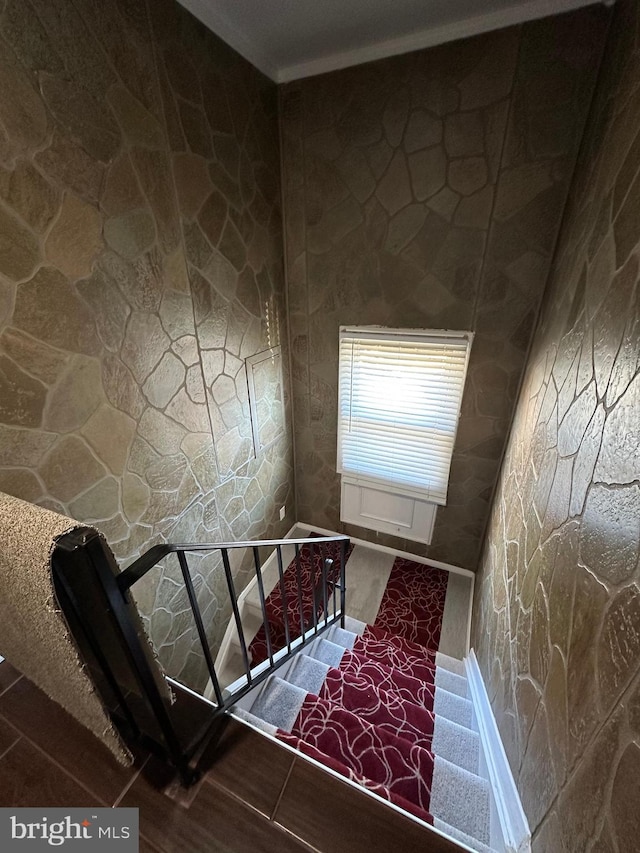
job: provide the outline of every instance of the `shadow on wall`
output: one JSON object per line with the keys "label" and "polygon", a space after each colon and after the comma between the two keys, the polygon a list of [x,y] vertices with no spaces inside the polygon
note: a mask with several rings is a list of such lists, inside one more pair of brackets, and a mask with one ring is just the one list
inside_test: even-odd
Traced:
{"label": "shadow on wall", "polygon": [[638,449],[640,442],[640,295],[638,291],[640,236],[640,158],[636,136],[640,122],[637,31],[640,21],[637,3],[618,2],[543,310],[530,358],[493,510],[476,596],[475,641],[502,735],[534,836],[534,851],[576,851],[633,850],[638,848],[640,776],[640,499]]}
{"label": "shadow on wall", "polygon": [[[284,504],[293,512],[293,477],[288,377],[285,371],[285,426],[275,443],[255,455],[251,429],[245,359],[286,341],[278,339],[284,316],[276,88],[177,5],[166,0],[101,3],[96,0],[1,0],[0,5],[0,447],[0,489],[98,526],[123,563],[155,542],[252,538],[282,534],[294,520],[291,514],[281,523],[276,512]],[[172,566],[150,577],[137,599],[168,673],[197,686],[204,676],[195,630]],[[227,610],[215,564],[195,560],[194,580],[214,646],[224,630]]]}

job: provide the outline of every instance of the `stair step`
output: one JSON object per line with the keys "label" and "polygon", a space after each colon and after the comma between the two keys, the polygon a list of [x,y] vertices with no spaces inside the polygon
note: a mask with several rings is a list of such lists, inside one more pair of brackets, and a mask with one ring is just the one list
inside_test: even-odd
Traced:
{"label": "stair step", "polygon": [[486,845],[490,844],[490,787],[487,780],[460,767],[436,755],[431,790],[430,811],[433,816],[449,824]]}
{"label": "stair step", "polygon": [[468,685],[466,677],[461,676],[444,669],[437,667],[435,683],[437,687],[444,689],[451,693],[454,693],[464,698],[468,698]]}
{"label": "stair step", "polygon": [[316,761],[342,776],[355,782],[365,789],[374,793],[397,806],[404,811],[415,816],[429,824],[433,824],[433,817],[418,806],[398,794],[391,791],[386,785],[378,783],[359,775],[341,761],[324,753],[292,734],[286,734],[280,731],[277,735],[278,740],[295,748],[303,755]]}
{"label": "stair step", "polygon": [[302,754],[315,760],[348,779],[352,780],[386,800],[391,802],[400,808],[429,823],[433,820],[431,815],[401,796],[393,793],[386,786],[359,776],[341,762],[321,752],[314,747],[306,743],[296,736],[287,734],[248,711],[238,706],[232,706],[231,711],[234,716],[263,732],[295,748]]}
{"label": "stair step", "polygon": [[358,638],[353,648],[354,652],[361,654],[373,660],[402,671],[426,682],[432,682],[435,675],[435,653],[429,654],[427,650],[423,650],[424,654],[420,657],[412,652],[408,652],[399,644],[394,644],[385,640],[367,638],[366,634],[364,637]]}
{"label": "stair step", "polygon": [[434,817],[434,827],[440,831],[454,839],[459,841],[478,853],[495,853],[492,848],[443,821]]}
{"label": "stair step", "polygon": [[[411,744],[416,744],[431,751],[434,726],[434,714],[423,707],[357,675],[329,667],[321,662],[303,655],[298,655],[282,677],[288,682],[308,692],[360,716],[363,720],[407,741]],[[441,739],[446,747],[446,732]]]}
{"label": "stair step", "polygon": [[339,666],[340,671],[368,680],[371,684],[394,694],[401,699],[424,708],[429,711],[433,710],[435,686],[432,682],[428,684],[398,670],[375,661],[371,661],[363,655],[345,650]]}
{"label": "stair step", "polygon": [[[262,581],[265,598],[267,598],[276,587],[279,586],[279,577],[277,563],[274,561],[268,565],[262,567]],[[262,623],[262,614],[260,596],[260,592],[257,583],[253,585],[244,598],[245,604],[256,612],[259,616]],[[283,552],[283,557],[286,558]]]}
{"label": "stair step", "polygon": [[252,621],[257,622],[259,626],[263,626],[263,617],[261,604],[256,592],[254,597],[248,596],[244,599],[243,620],[243,627],[247,617],[250,617]]}
{"label": "stair step", "polygon": [[461,676],[466,677],[466,670],[464,661],[439,652],[436,655],[436,665],[441,668]]}
{"label": "stair step", "polygon": [[[473,750],[469,740],[477,739],[477,734],[437,717],[434,735],[434,769],[429,810],[434,816],[435,826],[446,834],[461,841],[479,853],[491,853],[485,843],[489,830],[486,823],[489,806],[488,795],[488,782],[444,756],[440,750],[444,741],[443,733],[449,730],[450,735],[458,737],[467,744],[467,754]],[[290,731],[291,717],[297,718],[305,691],[273,675],[265,684],[250,711],[234,706],[231,711],[241,719],[272,736],[277,735],[277,730]],[[362,783],[367,787],[421,818],[426,816],[417,804],[403,801],[403,797],[379,790],[379,783],[357,779],[352,770],[343,771],[335,765],[337,761],[328,756],[326,761],[316,747],[298,744],[304,753],[321,761],[346,776]],[[320,662],[311,659],[302,665],[312,668]],[[470,836],[468,832],[481,833],[480,839]]]}
{"label": "stair step", "polygon": [[[219,683],[223,690],[243,675],[245,674],[243,659],[240,650],[230,643],[229,649],[223,669],[217,673]],[[209,685],[206,695],[210,699],[215,700],[215,695],[213,692],[213,688]]]}
{"label": "stair step", "polygon": [[431,751],[417,745],[413,745],[402,738],[329,701],[309,695],[295,721],[291,733],[328,755],[343,762],[357,774],[379,784],[385,785],[392,792],[403,797],[426,812],[430,812],[430,781],[432,777],[435,759]]}
{"label": "stair step", "polygon": [[250,708],[250,712],[267,723],[288,732],[292,730],[294,724],[307,695],[307,691],[290,683],[273,674],[267,679]]}
{"label": "stair step", "polygon": [[282,676],[289,682],[311,693],[318,695],[326,679],[327,675],[331,668],[330,666],[316,659],[302,653],[295,656],[285,675]]}
{"label": "stair step", "polygon": [[318,637],[309,644],[305,649],[305,653],[309,656],[321,661],[324,663],[337,668],[344,654],[345,648],[322,637]]}
{"label": "stair step", "polygon": [[[255,636],[263,624],[260,611],[256,612],[251,608],[247,606],[243,612],[242,625],[246,643],[249,645],[251,641]],[[234,629],[230,638],[230,644],[239,650],[241,649],[240,641],[237,630]]]}
{"label": "stair step", "polygon": [[[332,666],[338,667],[338,661],[342,658],[343,650],[347,649],[370,659],[406,673],[428,683],[432,683],[435,676],[435,655],[419,658],[412,653],[406,652],[401,645],[366,636],[361,637],[333,625],[324,636],[316,638],[306,652],[316,658],[320,652],[320,659]],[[342,648],[340,653],[337,648],[332,648],[326,643]],[[425,655],[430,654],[425,650]]]}
{"label": "stair step", "polygon": [[370,685],[367,681],[331,668],[320,694],[321,698],[325,699],[358,715],[361,719],[373,725],[378,729],[403,739],[412,745],[418,745],[432,752],[432,737],[435,719],[433,714],[418,705],[404,701],[395,695]]}
{"label": "stair step", "polygon": [[477,775],[479,768],[480,742],[478,733],[440,716],[436,716],[433,733],[432,744],[432,751],[437,755]]}
{"label": "stair step", "polygon": [[266,722],[243,708],[234,705],[230,710],[233,715],[256,728],[272,736],[275,736],[277,732],[277,727]]}
{"label": "stair step", "polygon": [[337,625],[332,625],[325,634],[326,639],[336,644],[348,649],[352,649],[358,637],[357,633],[344,629]]}
{"label": "stair step", "polygon": [[410,657],[414,657],[422,661],[426,659],[434,663],[437,653],[434,649],[424,646],[413,640],[409,640],[397,634],[394,634],[385,629],[379,628],[375,626],[368,626],[362,637],[363,643],[376,642],[382,642],[397,649]]}
{"label": "stair step", "polygon": [[368,627],[366,623],[359,620],[353,617],[345,615],[345,629],[359,636],[363,634]]}
{"label": "stair step", "polygon": [[433,711],[437,716],[441,716],[466,728],[474,730],[473,717],[473,709],[472,704],[469,700],[442,688],[436,687]]}
{"label": "stair step", "polygon": [[[324,698],[330,701],[341,701],[346,709],[358,714],[368,721],[393,731],[388,716],[395,722],[398,736],[422,745],[441,757],[474,773],[478,772],[479,750],[479,738],[477,732],[443,717],[436,717],[421,708],[398,698],[384,689],[368,688],[367,682],[355,676],[344,673],[306,655],[297,655],[286,670],[281,673],[283,681],[308,693],[320,695],[329,673],[334,672],[330,685],[325,688]],[[300,693],[296,693],[285,704],[291,707],[291,713],[275,717],[273,709],[269,710],[268,721],[289,732],[293,721],[291,717],[292,710],[301,708]],[[272,702],[272,688],[264,688],[260,702],[256,702],[254,711],[262,710],[265,702]],[[412,717],[420,718],[417,726],[411,722]],[[354,696],[353,686],[360,689]],[[280,691],[287,691],[282,684]],[[348,696],[349,704],[343,704]],[[429,740],[433,731],[433,741]]]}

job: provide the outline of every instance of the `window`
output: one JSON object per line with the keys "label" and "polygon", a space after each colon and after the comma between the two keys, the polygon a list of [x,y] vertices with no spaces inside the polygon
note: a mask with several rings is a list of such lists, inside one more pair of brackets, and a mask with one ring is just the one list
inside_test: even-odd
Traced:
{"label": "window", "polygon": [[398,495],[438,504],[446,504],[449,474],[472,337],[470,332],[401,330],[378,327],[341,327],[339,361],[338,466],[344,481],[358,485],[371,485]]}

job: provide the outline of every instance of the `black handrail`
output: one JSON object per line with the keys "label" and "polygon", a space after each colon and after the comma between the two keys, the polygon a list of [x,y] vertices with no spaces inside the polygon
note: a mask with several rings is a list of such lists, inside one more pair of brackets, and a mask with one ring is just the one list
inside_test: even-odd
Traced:
{"label": "black handrail", "polygon": [[[184,783],[188,785],[196,780],[172,716],[168,694],[163,695],[156,666],[141,636],[139,616],[128,593],[124,593],[118,588],[116,568],[110,552],[97,532],[87,528],[78,528],[58,539],[52,557],[53,581],[59,603],[63,609],[81,651],[87,652],[82,645],[83,640],[87,643],[89,661],[92,655],[108,685],[118,684],[114,691],[119,703],[117,707],[110,706],[110,695],[104,692],[100,683],[96,684],[115,721],[126,720],[123,735],[127,741],[127,735],[159,749],[179,772]],[[151,713],[153,728],[149,727],[149,719],[135,712],[133,691],[143,699],[147,714]],[[132,678],[131,684],[125,691],[119,683],[123,672]]]}
{"label": "black handrail", "polygon": [[349,537],[341,535],[292,539],[256,540],[237,542],[209,543],[191,543],[175,544],[171,543],[159,544],[151,548],[137,559],[126,569],[120,572],[118,576],[118,584],[121,590],[129,589],[135,582],[139,580],[162,559],[172,553],[180,551],[189,552],[220,550],[227,550],[282,546],[287,545],[302,545],[306,544],[336,542],[349,543]]}
{"label": "black handrail", "polygon": [[[123,571],[119,572],[103,541],[95,531],[84,529],[59,539],[56,558],[52,562],[59,599],[80,646],[85,642],[88,655],[102,676],[111,700],[102,695],[122,733],[153,747],[178,770],[184,783],[191,784],[198,776],[192,761],[219,729],[219,723],[239,699],[263,681],[318,633],[338,621],[344,626],[345,592],[345,567],[349,544],[349,538],[342,535],[243,542],[164,544],[154,546]],[[140,630],[139,616],[130,594],[131,588],[157,566],[160,561],[172,553],[176,553],[206,667],[215,697],[215,704],[200,696],[208,716],[201,718],[195,736],[193,726],[186,741],[168,695],[163,695],[153,668],[153,659]],[[238,680],[232,690],[221,686],[186,556],[191,552],[220,552],[226,585],[243,661],[244,677]],[[265,662],[252,667],[228,552],[251,548],[259,597],[267,656]],[[284,646],[274,649],[259,549],[263,547],[274,548],[278,575],[274,590],[279,586],[283,610]],[[301,556],[303,545],[310,549],[311,614],[305,618]],[[297,588],[292,602],[287,594],[282,554],[284,546],[294,546],[295,555],[290,568]],[[323,547],[330,543],[339,543],[341,555],[338,578],[333,557],[324,556]],[[99,630],[92,622],[93,616],[85,612],[85,602],[90,598],[93,609],[101,606]],[[291,621],[297,603],[299,613],[299,635],[294,637]],[[127,688],[118,681],[124,670],[127,674]],[[320,572],[316,570],[316,548],[320,554]],[[340,610],[336,606],[336,590],[340,588]],[[184,688],[194,702],[197,694],[189,688]],[[144,715],[140,711],[140,701],[146,708]],[[180,685],[172,677],[171,685]]]}

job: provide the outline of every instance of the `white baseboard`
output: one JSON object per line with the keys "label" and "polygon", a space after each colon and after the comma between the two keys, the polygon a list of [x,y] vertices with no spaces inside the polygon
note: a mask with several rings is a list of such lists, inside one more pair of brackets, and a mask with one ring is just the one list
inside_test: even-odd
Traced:
{"label": "white baseboard", "polygon": [[435,560],[372,542],[345,534],[340,534],[317,525],[312,525],[302,522],[298,522],[293,526],[306,531],[313,531],[327,535],[348,535],[351,543],[365,546],[385,553],[392,554],[409,559],[415,562],[471,578],[475,578],[475,572],[451,564]]}
{"label": "white baseboard", "polygon": [[471,700],[473,704],[489,780],[492,790],[505,853],[531,853],[531,836],[526,816],[524,812],[511,770],[500,736],[474,650],[472,648],[464,661]]}

